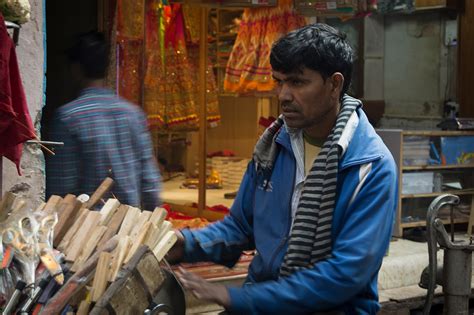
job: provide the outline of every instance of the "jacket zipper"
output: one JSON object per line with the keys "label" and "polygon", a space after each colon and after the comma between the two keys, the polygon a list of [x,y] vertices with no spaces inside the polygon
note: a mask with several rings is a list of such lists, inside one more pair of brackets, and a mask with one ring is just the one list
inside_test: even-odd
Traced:
{"label": "jacket zipper", "polygon": [[[280,242],[276,249],[275,250],[269,262],[268,267],[268,273],[271,274],[272,267],[277,254],[278,254],[280,249],[282,248],[285,243],[289,238],[289,236],[290,228],[291,224],[287,224],[287,228],[285,236]],[[290,200],[289,203],[289,207],[290,211],[288,213],[288,221],[286,222],[290,223],[291,221],[291,215],[292,199],[294,191],[294,183],[296,171],[295,171],[293,175],[293,187]]]}

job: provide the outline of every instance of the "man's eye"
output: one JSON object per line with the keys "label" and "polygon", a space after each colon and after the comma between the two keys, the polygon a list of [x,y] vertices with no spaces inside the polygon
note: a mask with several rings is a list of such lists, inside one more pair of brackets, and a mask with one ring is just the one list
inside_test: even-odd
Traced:
{"label": "man's eye", "polygon": [[291,80],[291,85],[296,86],[300,86],[304,83],[300,80]]}

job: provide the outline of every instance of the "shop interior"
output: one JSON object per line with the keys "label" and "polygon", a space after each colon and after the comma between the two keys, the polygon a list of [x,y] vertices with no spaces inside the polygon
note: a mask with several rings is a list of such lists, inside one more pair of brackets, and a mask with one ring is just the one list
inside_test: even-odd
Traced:
{"label": "shop interior", "polygon": [[[299,16],[291,23],[282,17],[280,32],[289,32],[301,23],[324,22],[343,31],[356,52],[353,81],[349,94],[362,100],[368,118],[393,155],[399,171],[399,196],[391,242],[379,275],[381,314],[416,314],[423,309],[426,290],[417,286],[421,273],[428,263],[427,236],[429,232],[427,214],[432,200],[444,194],[458,195],[461,201],[454,207],[443,207],[438,214],[447,229],[465,241],[471,240],[474,215],[474,105],[469,94],[474,64],[472,53],[474,49],[474,7],[470,0],[362,1],[279,0],[159,1],[84,0],[79,2],[45,1],[45,12],[47,42],[45,104],[42,111],[41,124],[42,139],[48,140],[48,125],[56,108],[74,99],[79,91],[68,79],[71,75],[64,52],[75,35],[97,29],[103,32],[111,43],[111,61],[106,85],[122,97],[142,108],[147,115],[155,153],[162,178],[161,198],[168,212],[167,220],[177,229],[203,227],[228,215],[253,152],[255,144],[264,131],[281,113],[271,77],[245,83],[232,81],[228,71],[242,56],[232,49],[248,38],[272,41],[282,34],[246,34],[239,28],[243,18],[254,19],[258,23],[285,10]],[[247,268],[255,253],[247,252],[233,269],[206,263],[185,266],[207,279],[226,284],[240,284],[245,279]],[[201,302],[187,293],[186,298],[186,314],[218,314],[223,308]],[[439,287],[434,292],[432,314],[442,312],[443,296]],[[183,303],[181,298],[161,296],[172,305]],[[270,69],[268,59],[257,62],[264,69]],[[119,207],[107,202],[104,207]]]}

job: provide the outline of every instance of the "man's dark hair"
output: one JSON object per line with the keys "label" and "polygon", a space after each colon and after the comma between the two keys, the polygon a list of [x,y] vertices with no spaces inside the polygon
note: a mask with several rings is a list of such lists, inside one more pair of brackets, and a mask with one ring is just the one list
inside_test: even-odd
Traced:
{"label": "man's dark hair", "polygon": [[353,50],[346,40],[346,36],[334,28],[326,24],[316,23],[304,27],[291,32],[285,36],[276,41],[271,50],[270,61],[273,70],[286,74],[303,71],[305,67],[320,73],[324,80],[336,72],[340,72],[344,77],[344,82],[341,93],[341,98],[347,91],[351,82],[353,66]]}
{"label": "man's dark hair", "polygon": [[93,31],[78,36],[74,44],[66,52],[67,55],[71,63],[76,63],[80,65],[86,77],[92,79],[100,79],[105,77],[109,62],[109,46],[103,34],[95,31]]}

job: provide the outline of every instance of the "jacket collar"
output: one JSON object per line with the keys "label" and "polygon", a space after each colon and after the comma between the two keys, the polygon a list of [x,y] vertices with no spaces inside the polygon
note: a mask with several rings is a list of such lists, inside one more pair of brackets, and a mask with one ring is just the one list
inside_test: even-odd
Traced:
{"label": "jacket collar", "polygon": [[[354,165],[362,164],[379,159],[384,155],[384,151],[380,144],[378,137],[373,128],[370,124],[362,108],[356,110],[359,120],[354,130],[350,131],[351,135],[347,134],[342,137],[344,139],[352,138],[345,143],[340,142],[344,153],[339,166],[341,170],[347,167]],[[289,133],[298,131],[289,130],[285,123],[284,128],[281,128],[275,141],[285,149],[293,153]]]}

